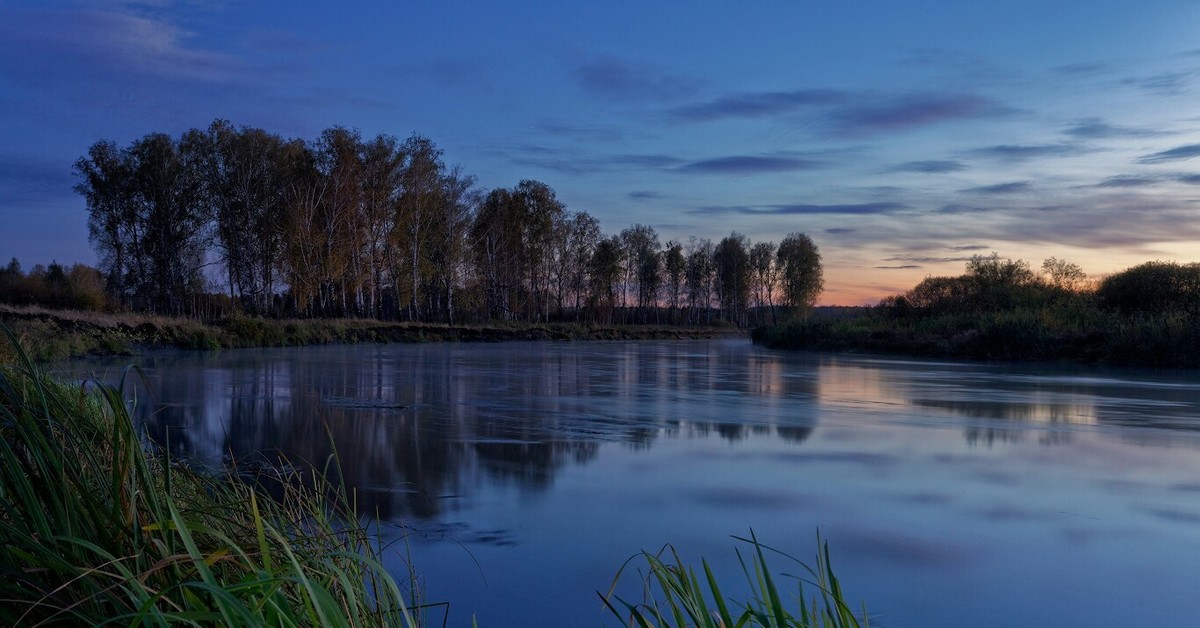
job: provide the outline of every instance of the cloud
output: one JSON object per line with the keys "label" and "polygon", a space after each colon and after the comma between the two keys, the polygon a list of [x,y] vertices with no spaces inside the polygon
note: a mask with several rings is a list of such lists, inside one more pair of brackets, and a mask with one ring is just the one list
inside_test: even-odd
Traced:
{"label": "cloud", "polygon": [[888,202],[879,202],[875,203],[818,205],[812,204],[785,204],[767,205],[758,207],[742,206],[708,206],[695,209],[687,212],[693,214],[713,214],[736,213],[751,215],[817,215],[822,214],[845,215],[871,215],[890,214],[910,208],[906,205]]}
{"label": "cloud", "polygon": [[754,119],[807,116],[814,125],[835,136],[853,137],[912,129],[949,121],[1002,115],[1011,111],[985,97],[967,93],[939,92],[889,94],[865,91],[856,92],[827,89],[800,89],[789,91],[752,92],[727,95],[707,101],[674,108],[667,113],[671,118],[685,122],[705,122],[727,119]]}
{"label": "cloud", "polygon": [[924,267],[916,264],[905,264],[903,265],[881,266],[875,266],[874,269],[919,269]]}
{"label": "cloud", "polygon": [[857,229],[853,228],[842,227],[826,228],[824,232],[831,235],[844,235],[851,234],[857,231]]}
{"label": "cloud", "polygon": [[1122,84],[1133,86],[1158,95],[1169,96],[1181,95],[1189,91],[1190,83],[1196,72],[1189,71],[1180,71],[1176,72],[1165,72],[1146,77],[1138,77],[1123,79]]}
{"label": "cloud", "polygon": [[1181,174],[1176,177],[1176,180],[1182,183],[1194,185],[1200,185],[1200,174]]}
{"label": "cloud", "polygon": [[1182,242],[1200,239],[1200,226],[1193,220],[1197,207],[1196,201],[1186,198],[1175,198],[1160,194],[1137,194],[1126,190],[1109,194],[1096,196],[1053,208],[1054,211],[1042,212],[1037,217],[1011,221],[1005,227],[1008,240],[1035,243],[1052,243],[1095,248],[1111,247],[1128,249],[1170,242]]}
{"label": "cloud", "polygon": [[895,172],[941,173],[945,173],[961,171],[967,169],[966,165],[959,161],[951,160],[925,160],[906,162],[895,166],[889,170]]}
{"label": "cloud", "polygon": [[627,193],[626,197],[632,200],[639,201],[646,201],[661,198],[661,195],[652,191],[635,191]]}
{"label": "cloud", "polygon": [[212,81],[227,80],[245,69],[236,57],[216,51],[189,46],[190,33],[170,22],[111,11],[89,10],[62,11],[58,10],[34,11],[4,11],[0,35],[0,49],[9,54],[19,52],[9,65],[14,71],[33,60],[27,71],[32,76],[43,63],[59,70],[48,77],[61,76],[61,67],[82,67],[107,75],[141,74],[167,78]]}
{"label": "cloud", "polygon": [[1134,175],[1116,175],[1105,179],[1096,185],[1097,187],[1108,188],[1118,188],[1141,187],[1157,184],[1161,181],[1157,177]]}
{"label": "cloud", "polygon": [[1082,63],[1067,64],[1055,67],[1051,70],[1056,74],[1064,77],[1073,78],[1081,78],[1113,73],[1115,69],[1112,65],[1102,62],[1080,62]]}
{"label": "cloud", "polygon": [[1002,195],[1007,194],[1022,193],[1030,191],[1032,187],[1030,183],[1026,181],[1018,181],[968,188],[959,191],[963,193],[983,195]]}
{"label": "cloud", "polygon": [[486,64],[475,60],[444,57],[428,57],[417,60],[407,60],[392,67],[396,73],[435,85],[441,88],[459,88],[478,92],[481,85],[489,83],[489,75]]}
{"label": "cloud", "polygon": [[1066,143],[1064,144],[1032,145],[996,145],[970,150],[968,154],[979,157],[991,158],[1009,161],[1023,161],[1031,159],[1047,157],[1068,157],[1093,152],[1090,148],[1077,144]]}
{"label": "cloud", "polygon": [[678,166],[672,169],[677,172],[707,174],[736,174],[743,175],[813,170],[825,166],[824,162],[808,159],[777,156],[729,156],[689,162]]}
{"label": "cloud", "polygon": [[76,197],[72,188],[78,181],[72,176],[72,163],[58,163],[42,156],[32,155],[4,154],[0,156],[0,197],[6,206],[27,205],[40,206]]}
{"label": "cloud", "polygon": [[942,206],[934,210],[934,214],[959,214],[974,213],[988,211],[988,208],[976,206],[954,203],[950,203]]}
{"label": "cloud", "polygon": [[675,108],[669,112],[671,116],[682,121],[701,122],[731,118],[761,118],[796,113],[794,112],[816,106],[823,106],[845,101],[848,97],[847,93],[835,90],[815,89],[802,89],[789,91],[745,93],[729,95],[705,102]]}
{"label": "cloud", "polygon": [[973,244],[962,245],[947,247],[950,251],[963,252],[972,251],[989,250],[993,248],[993,247],[987,245]]}
{"label": "cloud", "polygon": [[1181,160],[1185,160],[1200,156],[1200,144],[1189,144],[1147,155],[1138,158],[1138,163],[1150,164]]}
{"label": "cloud", "polygon": [[849,136],[858,136],[881,132],[906,130],[949,121],[991,116],[1000,113],[1002,109],[986,98],[969,94],[919,94],[878,100],[874,99],[834,111],[830,117],[835,134]]}
{"label": "cloud", "polygon": [[624,154],[602,159],[603,162],[617,166],[624,167],[646,168],[653,169],[664,169],[679,166],[684,160],[674,156],[658,154]]}
{"label": "cloud", "polygon": [[1130,127],[1114,126],[1099,118],[1092,117],[1079,120],[1063,131],[1067,135],[1082,139],[1102,139],[1126,137],[1131,138],[1141,138],[1162,135],[1164,132]]}
{"label": "cloud", "polygon": [[576,124],[552,120],[543,120],[537,123],[537,128],[548,135],[594,142],[599,141],[614,141],[622,139],[625,134],[621,128],[614,126],[587,124]]}
{"label": "cloud", "polygon": [[629,154],[598,156],[577,150],[539,144],[530,144],[526,143],[508,146],[494,150],[495,155],[516,164],[572,175],[583,175],[634,169],[669,170],[685,162],[682,159],[667,155],[645,154]]}
{"label": "cloud", "polygon": [[247,58],[226,50],[239,49],[232,45],[219,49],[164,14],[193,16],[195,11],[149,11],[126,14],[117,11],[134,11],[130,7],[106,3],[104,9],[14,10],[0,2],[0,78],[7,96],[28,104],[31,113],[21,115],[49,128],[74,130],[86,127],[119,138],[147,132],[147,128],[180,129],[220,117],[255,126],[267,126],[284,133],[315,133],[303,120],[304,109],[321,105],[320,100],[341,105],[362,103],[361,94],[314,86],[297,77],[309,71],[301,54],[289,55],[277,64],[261,54]]}
{"label": "cloud", "polygon": [[895,256],[893,257],[885,258],[881,261],[890,262],[912,262],[918,264],[936,264],[971,261],[971,257],[953,256],[944,256],[940,257],[926,256]]}
{"label": "cloud", "polygon": [[575,78],[584,89],[592,94],[611,99],[654,100],[671,100],[693,93],[696,86],[694,82],[662,72],[646,64],[640,64],[610,56],[604,56],[579,63],[574,69]]}
{"label": "cloud", "polygon": [[993,83],[1011,83],[1014,79],[1019,78],[1010,66],[1004,66],[993,62],[980,55],[955,49],[932,47],[910,49],[909,56],[900,61],[899,65],[924,67],[945,71],[957,79],[965,79],[975,86],[984,82]]}

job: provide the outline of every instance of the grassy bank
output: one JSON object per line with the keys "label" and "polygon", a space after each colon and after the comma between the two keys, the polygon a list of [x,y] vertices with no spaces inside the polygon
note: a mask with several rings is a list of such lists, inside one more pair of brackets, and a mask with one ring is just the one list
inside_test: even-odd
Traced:
{"label": "grassy bank", "polygon": [[18,362],[0,366],[0,574],[0,625],[230,625],[415,626],[421,623],[407,596],[382,566],[380,551],[368,529],[359,523],[345,492],[313,473],[283,478],[281,495],[273,500],[244,482],[201,474],[147,452],[133,426],[120,392],[98,384],[76,385],[52,381],[18,350]]}
{"label": "grassy bank", "polygon": [[[593,326],[564,323],[542,324],[449,325],[414,323],[392,323],[359,319],[318,319],[280,320],[237,316],[206,323],[190,319],[8,306],[0,305],[0,321],[16,333],[39,361],[91,354],[108,355],[130,354],[144,348],[165,347],[205,350],[246,347],[289,346],[340,343],[386,342],[492,342],[522,340],[618,340],[741,337],[745,332],[729,327],[691,327],[635,325]],[[0,361],[12,358],[11,352],[0,347]]]}

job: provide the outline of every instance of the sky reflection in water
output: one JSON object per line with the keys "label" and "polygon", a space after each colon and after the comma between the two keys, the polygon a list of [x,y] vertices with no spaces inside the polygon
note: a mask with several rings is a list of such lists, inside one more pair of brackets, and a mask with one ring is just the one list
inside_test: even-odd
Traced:
{"label": "sky reflection in water", "polygon": [[[346,475],[364,507],[380,514],[393,540],[406,536],[431,600],[452,600],[450,625],[465,625],[474,611],[482,625],[617,625],[601,611],[594,591],[606,589],[625,557],[672,542],[688,558],[706,557],[727,574],[731,592],[741,590],[731,536],[754,530],[759,538],[796,556],[811,557],[818,527],[831,544],[836,567],[852,600],[865,600],[879,626],[1134,625],[1153,620],[1180,626],[1200,615],[1200,570],[1193,565],[1200,541],[1200,374],[946,363],[768,352],[740,341],[648,343],[566,343],[352,346],[151,354],[139,359],[151,391],[141,391],[138,412],[152,438],[169,443],[174,455],[209,465],[283,452],[294,460],[322,462],[332,451],[324,426],[333,436]],[[779,571],[797,571],[780,560]]]}

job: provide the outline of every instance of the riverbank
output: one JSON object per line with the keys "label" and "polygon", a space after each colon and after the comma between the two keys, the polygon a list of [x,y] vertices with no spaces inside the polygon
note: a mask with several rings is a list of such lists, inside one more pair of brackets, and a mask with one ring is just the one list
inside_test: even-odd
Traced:
{"label": "riverbank", "polygon": [[768,348],[989,361],[1030,361],[1158,368],[1200,369],[1200,319],[1181,313],[1140,313],[1132,315],[1086,308],[1049,306],[1040,309],[1024,308],[974,314],[951,313],[898,315],[888,308],[880,308],[867,315],[851,319],[798,320],[752,331],[751,340]]}
{"label": "riverbank", "polygon": [[[38,360],[52,360],[87,355],[131,355],[150,348],[175,348],[201,350],[228,348],[290,346],[376,342],[389,343],[446,342],[492,342],[534,340],[566,341],[695,339],[745,337],[746,331],[730,327],[698,327],[631,325],[596,326],[565,323],[531,324],[452,325],[415,323],[396,323],[359,319],[316,319],[282,320],[245,317],[231,317],[208,323],[190,319],[128,314],[119,314],[0,305],[0,322],[11,329]],[[12,357],[0,353],[0,362]]]}

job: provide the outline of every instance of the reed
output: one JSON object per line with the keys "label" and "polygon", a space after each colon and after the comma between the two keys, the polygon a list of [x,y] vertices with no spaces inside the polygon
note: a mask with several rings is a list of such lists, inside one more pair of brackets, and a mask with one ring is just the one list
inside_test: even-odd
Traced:
{"label": "reed", "polygon": [[42,371],[5,327],[16,361],[0,366],[0,625],[226,625],[419,626],[422,620],[410,587],[403,587],[384,569],[378,538],[355,513],[353,500],[344,488],[326,478],[336,474],[285,472],[281,494],[272,499],[248,483],[195,471],[148,447],[135,429],[120,389],[89,381],[81,384],[59,382]]}
{"label": "reed", "polygon": [[[864,607],[861,622],[846,602],[840,583],[832,570],[828,546],[818,538],[818,551],[815,566],[811,566],[780,551],[762,544],[751,531],[749,538],[733,537],[750,546],[747,553],[737,550],[738,559],[750,589],[750,598],[742,602],[731,601],[723,592],[707,560],[701,559],[702,581],[694,568],[687,565],[672,546],[668,546],[656,554],[644,552],[637,556],[645,561],[648,573],[643,576],[643,602],[633,603],[612,594],[628,563],[619,571],[608,593],[600,595],[606,608],[628,626],[644,628],[690,627],[705,628],[726,628],[760,626],[768,628],[864,628],[869,624]],[[766,552],[775,553],[799,565],[807,575],[792,578],[795,588],[781,587],[779,580],[767,566]],[[806,601],[805,583],[817,591],[810,601]]]}

